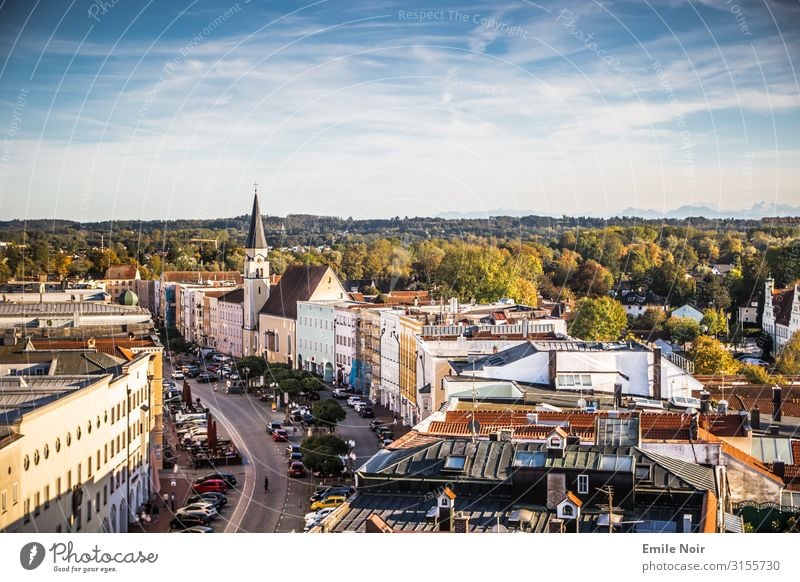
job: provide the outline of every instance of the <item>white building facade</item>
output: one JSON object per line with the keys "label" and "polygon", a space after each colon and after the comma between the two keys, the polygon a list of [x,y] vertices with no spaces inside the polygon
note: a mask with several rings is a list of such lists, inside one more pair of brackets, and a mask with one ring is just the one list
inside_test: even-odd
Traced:
{"label": "white building facade", "polygon": [[341,377],[344,384],[348,386],[352,384],[350,376],[356,363],[357,336],[359,323],[358,316],[358,310],[341,305],[335,307],[335,363],[337,382],[341,371]]}
{"label": "white building facade", "polygon": [[773,344],[773,350],[775,354],[779,353],[792,336],[800,330],[800,297],[797,286],[775,291],[773,279],[766,279],[765,284],[765,300],[762,321],[762,329],[771,337]]}
{"label": "white building facade", "polygon": [[297,323],[296,334],[298,361],[302,363],[303,369],[321,376],[325,382],[331,382],[335,377],[336,334],[335,330],[336,303],[327,302],[297,301]]}

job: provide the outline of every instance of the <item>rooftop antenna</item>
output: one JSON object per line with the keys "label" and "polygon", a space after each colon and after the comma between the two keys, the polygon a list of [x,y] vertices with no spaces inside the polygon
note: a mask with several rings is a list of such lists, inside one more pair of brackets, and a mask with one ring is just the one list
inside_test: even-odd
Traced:
{"label": "rooftop antenna", "polygon": [[257,195],[257,186],[258,186],[257,182],[255,182],[253,183],[254,189],[254,195]]}

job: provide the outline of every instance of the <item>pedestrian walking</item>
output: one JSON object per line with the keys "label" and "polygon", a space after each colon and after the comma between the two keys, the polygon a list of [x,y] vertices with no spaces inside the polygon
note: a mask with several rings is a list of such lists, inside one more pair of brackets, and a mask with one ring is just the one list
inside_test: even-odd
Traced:
{"label": "pedestrian walking", "polygon": [[265,476],[264,481],[264,491],[265,493],[269,492],[269,480],[268,476]]}
{"label": "pedestrian walking", "polygon": [[176,510],[176,498],[175,493],[171,493],[170,499],[171,503],[171,508],[173,512]]}

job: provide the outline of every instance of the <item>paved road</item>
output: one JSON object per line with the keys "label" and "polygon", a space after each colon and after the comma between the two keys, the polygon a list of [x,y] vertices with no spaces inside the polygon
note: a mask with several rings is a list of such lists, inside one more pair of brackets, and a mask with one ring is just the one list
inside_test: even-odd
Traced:
{"label": "paved road", "polygon": [[[269,402],[262,402],[254,397],[242,395],[226,395],[222,384],[216,393],[213,389],[214,384],[201,384],[191,379],[192,396],[202,400],[241,451],[245,460],[245,480],[238,485],[241,495],[240,502],[229,518],[225,532],[281,532],[302,531],[304,514],[309,511],[308,497],[314,489],[313,479],[288,479],[285,453],[287,443],[274,443],[265,430],[267,422],[284,420],[284,413],[271,413]],[[369,420],[360,417],[341,400],[348,417],[337,427],[337,433],[346,440],[355,440],[356,468],[378,450],[377,440],[368,428]],[[269,476],[270,492],[265,493],[263,488],[264,476]],[[299,431],[291,440],[298,443],[303,439]]]}

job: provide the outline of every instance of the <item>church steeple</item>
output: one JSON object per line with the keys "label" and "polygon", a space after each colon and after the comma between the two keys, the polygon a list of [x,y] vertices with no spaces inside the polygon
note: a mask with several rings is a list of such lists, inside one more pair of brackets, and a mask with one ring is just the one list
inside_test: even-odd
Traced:
{"label": "church steeple", "polygon": [[255,189],[254,194],[253,208],[251,217],[250,226],[245,248],[250,249],[266,249],[267,245],[260,209],[257,192],[257,184],[254,184]]}
{"label": "church steeple", "polygon": [[269,276],[268,247],[264,231],[257,192],[257,183],[255,186],[253,206],[248,236],[245,246],[244,277],[244,297],[242,326],[243,340],[242,348],[244,357],[259,353],[258,322],[258,313],[268,299],[270,291]]}

